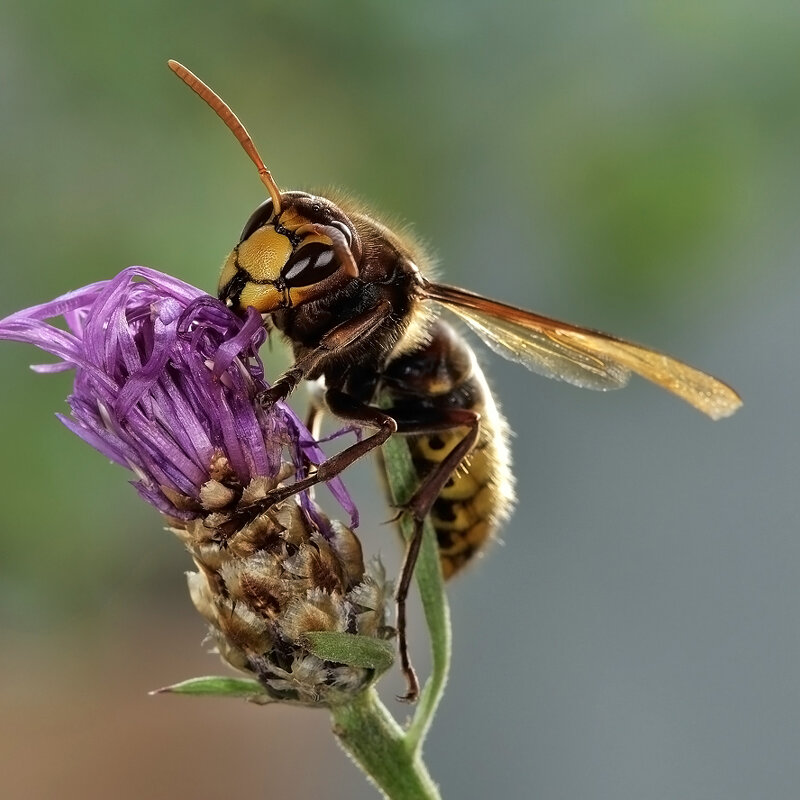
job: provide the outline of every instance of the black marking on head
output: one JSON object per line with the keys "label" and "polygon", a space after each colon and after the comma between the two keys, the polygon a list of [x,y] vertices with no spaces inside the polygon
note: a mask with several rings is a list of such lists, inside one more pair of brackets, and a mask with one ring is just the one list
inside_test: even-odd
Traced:
{"label": "black marking on head", "polygon": [[274,213],[272,199],[267,199],[256,208],[247,221],[240,236],[239,245],[247,239],[257,230],[267,224]]}
{"label": "black marking on head", "polygon": [[235,260],[236,272],[229,282],[219,291],[219,299],[225,302],[229,308],[237,308],[240,304],[241,294],[247,284],[253,280],[247,271],[240,267],[238,263],[238,253]]}

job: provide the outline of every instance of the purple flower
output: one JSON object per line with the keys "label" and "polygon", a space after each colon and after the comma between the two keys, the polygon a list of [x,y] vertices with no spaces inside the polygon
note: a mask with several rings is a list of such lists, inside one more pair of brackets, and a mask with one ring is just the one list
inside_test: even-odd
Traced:
{"label": "purple flower", "polygon": [[[146,500],[168,516],[185,521],[199,516],[200,489],[217,475],[223,462],[227,478],[246,488],[256,478],[274,478],[287,459],[301,475],[307,462],[318,463],[325,457],[315,440],[288,406],[279,403],[265,411],[255,400],[267,386],[258,350],[267,337],[259,315],[251,308],[244,320],[236,316],[218,300],[189,285],[157,271],[131,266],[110,280],[98,282],[0,320],[0,338],[30,343],[62,359],[58,363],[32,367],[40,373],[76,369],[73,393],[68,399],[72,417],[57,416],[68,428],[113,461],[129,468],[138,476],[133,485]],[[357,511],[338,478],[328,484],[335,497],[357,525]],[[47,321],[62,316],[67,330]]]}

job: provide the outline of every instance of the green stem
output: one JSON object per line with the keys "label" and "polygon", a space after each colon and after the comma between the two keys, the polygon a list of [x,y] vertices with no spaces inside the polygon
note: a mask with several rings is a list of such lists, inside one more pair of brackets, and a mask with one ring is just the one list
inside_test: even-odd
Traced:
{"label": "green stem", "polygon": [[[389,800],[436,800],[440,795],[422,760],[422,745],[440,701],[449,670],[451,647],[450,620],[435,532],[429,522],[425,525],[422,544],[415,573],[431,644],[432,664],[431,674],[423,689],[413,717],[406,731],[401,728],[380,701],[375,690],[371,688],[347,703],[331,709],[334,722],[334,732],[343,748]],[[383,454],[392,501],[401,508],[409,501],[417,487],[419,479],[406,442],[401,436],[394,436],[383,446]],[[413,521],[403,516],[399,524],[406,541],[413,534]]]}
{"label": "green stem", "polygon": [[351,701],[331,709],[334,722],[334,732],[341,746],[361,768],[389,800],[437,800],[440,796],[416,748],[410,747],[402,730],[378,699],[377,693],[371,688],[362,693]]}
{"label": "green stem", "polygon": [[[419,751],[432,722],[447,680],[451,655],[451,633],[449,609],[445,592],[436,537],[430,522],[426,522],[422,544],[415,572],[416,579],[430,638],[432,657],[432,667],[431,676],[423,688],[415,713],[407,731],[407,742],[413,750]],[[418,477],[406,442],[401,436],[394,436],[383,447],[383,454],[390,491],[395,504],[400,508],[411,498],[418,485]],[[402,532],[406,540],[413,534],[413,523],[408,517],[402,517],[400,523]]]}
{"label": "green stem", "polygon": [[407,731],[407,743],[417,749],[421,748],[441,699],[447,681],[451,655],[451,632],[449,610],[444,591],[438,547],[433,530],[427,525],[415,574],[430,637],[432,658],[432,668],[430,677],[423,687],[414,715]]}

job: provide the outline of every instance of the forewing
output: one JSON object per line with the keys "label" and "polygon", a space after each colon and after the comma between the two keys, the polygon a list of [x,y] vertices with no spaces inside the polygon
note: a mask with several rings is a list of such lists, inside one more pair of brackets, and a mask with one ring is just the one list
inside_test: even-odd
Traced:
{"label": "forewing", "polygon": [[530,312],[454,287],[431,283],[426,286],[427,296],[443,304],[460,317],[497,353],[545,376],[562,380],[584,388],[606,390],[625,386],[631,371],[636,373],[678,396],[713,419],[726,417],[735,412],[742,402],[734,390],[717,379],[666,355],[604,333],[571,325]]}
{"label": "forewing", "polygon": [[605,390],[620,388],[626,384],[630,375],[629,370],[607,359],[560,341],[551,333],[522,326],[517,323],[476,310],[462,307],[452,304],[446,304],[449,309],[460,317],[499,355],[522,364],[531,370],[546,377],[563,380],[583,388]]}

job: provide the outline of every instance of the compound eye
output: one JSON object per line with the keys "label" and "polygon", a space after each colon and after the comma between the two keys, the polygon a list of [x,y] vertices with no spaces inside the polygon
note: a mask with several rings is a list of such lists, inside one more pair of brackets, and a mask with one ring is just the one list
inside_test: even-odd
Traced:
{"label": "compound eye", "polygon": [[301,247],[288,261],[282,276],[288,288],[309,286],[320,282],[336,272],[339,265],[330,246],[319,243],[310,243]]}
{"label": "compound eye", "polygon": [[273,215],[273,203],[270,198],[258,206],[252,214],[245,225],[239,240],[240,244],[251,236],[257,230],[267,224]]}

